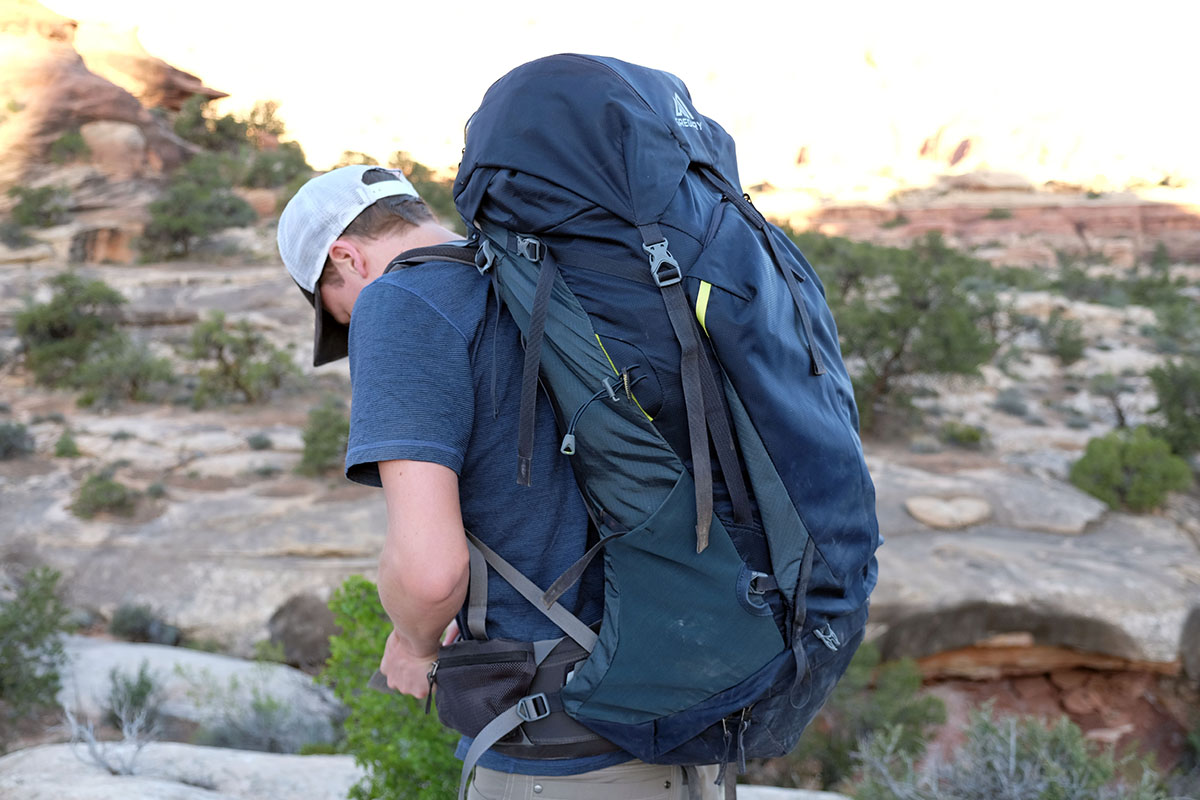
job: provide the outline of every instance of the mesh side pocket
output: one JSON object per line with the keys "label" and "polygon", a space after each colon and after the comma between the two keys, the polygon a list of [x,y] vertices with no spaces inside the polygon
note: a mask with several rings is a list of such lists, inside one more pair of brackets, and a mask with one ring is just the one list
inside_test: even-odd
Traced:
{"label": "mesh side pocket", "polygon": [[[441,724],[473,738],[487,724],[528,694],[536,669],[532,643],[503,640],[466,640],[440,649],[435,674],[437,710]],[[502,741],[519,737],[519,733],[515,731]]]}

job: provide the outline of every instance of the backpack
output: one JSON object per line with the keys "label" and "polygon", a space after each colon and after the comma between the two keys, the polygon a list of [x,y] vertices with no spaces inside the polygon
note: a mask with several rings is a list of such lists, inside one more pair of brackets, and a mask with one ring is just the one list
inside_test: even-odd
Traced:
{"label": "backpack", "polygon": [[[559,624],[567,636],[549,643],[464,643],[444,649],[432,675],[443,720],[474,738],[462,770],[464,782],[483,750],[559,758],[616,746],[651,764],[745,766],[745,758],[784,756],[826,700],[863,638],[879,543],[874,490],[862,453],[854,395],[821,283],[802,253],[740,193],[733,140],[718,124],[694,110],[685,84],[671,74],[603,57],[563,54],[525,63],[493,84],[467,125],[465,150],[452,193],[476,248],[474,261],[521,329],[525,348],[515,480],[529,485],[535,401],[539,383],[548,394],[596,533],[594,547],[551,587],[536,587],[473,537],[469,618],[481,614],[478,587],[490,567]],[[570,616],[554,600],[602,553],[605,577],[604,616],[597,632]],[[504,682],[506,697],[480,703],[481,686]]]}

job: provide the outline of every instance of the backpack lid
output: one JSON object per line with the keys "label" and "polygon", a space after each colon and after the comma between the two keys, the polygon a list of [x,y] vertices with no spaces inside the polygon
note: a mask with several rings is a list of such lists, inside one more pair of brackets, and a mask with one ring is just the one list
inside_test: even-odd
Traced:
{"label": "backpack lid", "polygon": [[[473,222],[486,195],[503,197],[507,178],[496,170],[512,170],[556,185],[635,225],[659,221],[691,162],[711,166],[733,185],[738,186],[734,141],[718,124],[694,110],[686,85],[672,74],[605,57],[561,53],[532,61],[509,72],[491,86],[467,125],[463,158],[454,186],[455,203],[465,220]],[[529,197],[527,184],[505,206],[519,207],[554,224],[553,209],[544,208],[543,197]],[[526,232],[536,232],[531,220],[521,227]]]}

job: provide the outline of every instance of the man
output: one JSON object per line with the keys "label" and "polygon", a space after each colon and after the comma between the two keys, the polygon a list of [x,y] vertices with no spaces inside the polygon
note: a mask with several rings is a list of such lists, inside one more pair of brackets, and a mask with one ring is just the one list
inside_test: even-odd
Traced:
{"label": "man", "polygon": [[[279,221],[279,249],[286,267],[316,311],[314,366],[349,355],[353,398],[346,468],[348,479],[383,488],[389,521],[377,576],[381,601],[394,626],[379,666],[392,689],[424,698],[441,636],[464,608],[470,569],[464,527],[544,589],[587,550],[588,518],[567,460],[558,452],[559,436],[547,398],[540,395],[531,486],[519,487],[514,479],[522,353],[517,324],[491,297],[489,280],[467,265],[435,261],[383,274],[395,255],[412,248],[452,242],[460,238],[437,222],[401,172],[353,165],[313,178],[288,204]],[[544,760],[516,758],[489,751],[480,760],[470,797],[683,798],[682,769],[642,764],[621,751],[575,758]],[[563,636],[560,630],[505,582],[493,576],[487,583],[487,637],[528,642]],[[603,577],[597,561],[558,602],[588,625],[602,617]],[[462,758],[470,742],[464,739],[457,752]]]}

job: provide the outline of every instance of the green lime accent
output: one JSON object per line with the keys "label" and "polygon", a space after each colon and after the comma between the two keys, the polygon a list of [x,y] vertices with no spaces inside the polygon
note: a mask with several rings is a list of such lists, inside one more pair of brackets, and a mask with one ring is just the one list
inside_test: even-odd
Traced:
{"label": "green lime accent", "polygon": [[[612,361],[605,348],[598,334],[594,334],[597,341],[608,362],[616,375],[620,378],[620,372]],[[653,421],[653,417],[646,412],[641,406],[634,395],[630,392],[630,396],[635,404],[643,414],[647,420]]]}
{"label": "green lime accent", "polygon": [[696,303],[696,317],[707,336],[708,332],[705,323],[706,312],[712,286],[707,282],[701,280]]}

